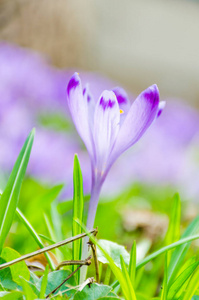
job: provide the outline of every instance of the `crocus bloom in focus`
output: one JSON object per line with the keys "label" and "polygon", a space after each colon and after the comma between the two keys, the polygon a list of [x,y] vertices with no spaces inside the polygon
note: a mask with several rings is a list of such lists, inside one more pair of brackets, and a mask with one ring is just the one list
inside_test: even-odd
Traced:
{"label": "crocus bloom in focus", "polygon": [[156,85],[151,86],[140,94],[131,106],[124,90],[117,87],[111,91],[105,90],[96,102],[93,98],[87,86],[82,90],[81,80],[76,72],[69,81],[67,89],[67,99],[70,112],[75,125],[78,132],[85,144],[90,156],[92,171],[92,180],[91,195],[87,223],[88,230],[93,227],[100,191],[103,183],[110,168],[116,159],[126,150],[138,141],[157,116],[160,116],[164,103],[159,103],[159,92]]}

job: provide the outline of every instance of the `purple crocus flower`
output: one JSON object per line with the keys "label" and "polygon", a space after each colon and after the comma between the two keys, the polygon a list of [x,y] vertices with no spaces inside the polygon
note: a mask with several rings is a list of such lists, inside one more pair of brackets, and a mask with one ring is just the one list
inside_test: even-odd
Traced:
{"label": "purple crocus flower", "polygon": [[159,92],[156,85],[151,86],[140,94],[131,106],[124,90],[120,88],[116,88],[111,91],[106,90],[102,93],[97,102],[93,99],[88,87],[82,89],[81,80],[76,72],[69,81],[67,89],[67,99],[70,112],[75,125],[78,132],[85,144],[90,156],[91,161],[92,177],[91,197],[90,202],[87,223],[88,228],[93,227],[99,197],[102,185],[112,165],[121,154],[137,142],[152,123],[157,116],[161,113],[164,103],[159,104]]}

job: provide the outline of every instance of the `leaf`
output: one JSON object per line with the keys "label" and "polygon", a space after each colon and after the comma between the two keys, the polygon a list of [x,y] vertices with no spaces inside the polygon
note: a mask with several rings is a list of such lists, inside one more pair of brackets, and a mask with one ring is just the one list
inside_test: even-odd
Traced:
{"label": "leaf", "polygon": [[[11,272],[12,278],[16,283],[20,285],[21,284],[21,280],[19,277],[19,275],[23,277],[24,279],[29,280],[30,278],[30,273],[26,265],[27,264],[23,261],[9,267]],[[13,249],[7,247],[3,249],[2,254],[2,258],[7,262],[11,261],[17,258],[21,257],[19,253]]]}
{"label": "leaf", "polygon": [[101,297],[97,299],[99,300],[117,300],[122,299],[118,297],[104,296],[106,297]]}
{"label": "leaf", "polygon": [[[197,268],[193,274],[188,284],[186,291],[184,295],[183,300],[199,300],[199,296],[194,296],[194,293],[195,293],[197,289],[199,284],[198,280],[199,276],[199,268]],[[194,297],[192,298],[193,295]]]}
{"label": "leaf", "polygon": [[13,299],[15,300],[22,299],[23,294],[21,292],[17,291],[8,292],[6,291],[2,291],[4,292],[0,292],[0,298],[4,300],[13,300]]}
{"label": "leaf", "polygon": [[[54,271],[48,274],[48,281],[46,289],[46,295],[47,295],[53,291],[56,288],[69,276],[71,272],[68,270],[61,270],[57,271]],[[75,286],[75,282],[73,277],[60,287],[56,293],[60,290],[63,294],[63,290],[67,296],[71,296],[69,295],[74,294],[74,290],[69,290],[68,292],[68,289],[65,284]],[[42,280],[43,279],[40,279],[40,284]]]}
{"label": "leaf", "polygon": [[164,275],[163,286],[161,296],[161,300],[167,300],[167,281],[168,277],[167,270],[167,263],[168,259],[167,257],[167,253],[166,251],[165,260]]}
{"label": "leaf", "polygon": [[25,142],[14,166],[8,181],[5,189],[1,196],[0,201],[0,253],[1,253],[6,237],[9,231],[12,224],[16,209],[18,202],[21,187],[28,163],[31,151],[34,138],[35,130],[33,129]]}
{"label": "leaf", "polygon": [[127,283],[129,291],[129,293],[132,297],[132,299],[136,299],[136,297],[134,289],[130,279],[128,271],[123,258],[121,254],[120,256],[122,271],[122,272]]}
{"label": "leaf", "polygon": [[[84,200],[83,191],[83,182],[81,170],[79,162],[77,155],[75,155],[74,158],[73,182],[73,214],[72,231],[72,235],[74,236],[82,233],[82,227],[73,220],[79,219],[82,223],[83,219]],[[82,239],[81,239],[74,241],[72,245],[72,259],[75,260],[81,260],[82,244]],[[77,281],[78,285],[79,283],[80,275],[80,271],[78,271],[76,275]],[[73,266],[72,268],[73,272],[75,270],[75,266]]]}
{"label": "leaf", "polygon": [[187,237],[183,238],[182,238],[178,241],[162,248],[149,255],[141,261],[136,264],[136,269],[139,269],[145,265],[152,260],[156,258],[160,255],[166,252],[179,246],[183,246],[187,244],[191,244],[189,243],[197,239],[199,239],[199,234],[194,234],[196,235],[191,235]]}
{"label": "leaf", "polygon": [[[17,207],[16,211],[18,216],[29,232],[40,248],[44,248],[44,246],[42,242],[42,241],[37,233],[30,223],[19,209]],[[51,270],[54,270],[54,264],[49,254],[48,253],[44,253],[45,256],[50,266]]]}
{"label": "leaf", "polygon": [[26,298],[26,300],[33,300],[37,299],[37,296],[34,292],[29,283],[30,282],[27,282],[23,277],[19,277],[21,278],[21,285],[25,294]]}
{"label": "leaf", "polygon": [[[190,243],[185,243],[187,244],[180,245],[180,246],[176,248],[171,257],[171,259],[170,263],[168,267],[168,285],[169,287],[172,281],[173,281],[181,266],[183,260],[190,246]],[[195,218],[187,228],[181,238],[181,239],[189,237],[195,234],[199,233],[199,216]]]}
{"label": "leaf", "polygon": [[[1,284],[3,288],[5,288],[9,290],[13,290],[17,288],[18,287],[17,283],[14,282],[12,276],[10,268],[7,268],[0,270],[0,284]],[[2,264],[6,262],[5,260],[0,257],[0,264]]]}
{"label": "leaf", "polygon": [[199,262],[195,262],[197,263],[194,263],[185,270],[184,271],[184,272],[180,274],[172,284],[169,289],[168,294],[168,299],[172,299],[176,296],[178,300],[180,296],[183,291],[182,288],[186,282],[190,277],[198,266],[199,264]]}
{"label": "leaf", "polygon": [[[62,202],[59,202],[57,206],[58,213],[63,215],[64,214],[73,209],[73,199],[68,199]],[[90,195],[86,194],[88,195],[84,195],[84,203],[89,202],[90,198]]]}
{"label": "leaf", "polygon": [[45,269],[43,277],[42,276],[41,287],[39,297],[40,298],[45,298],[45,293],[47,285],[48,279],[48,275],[49,269],[48,264]]}
{"label": "leaf", "polygon": [[134,284],[135,280],[136,266],[136,241],[134,241],[131,249],[130,255],[129,270],[129,274],[131,282],[132,283]]}
{"label": "leaf", "polygon": [[89,287],[87,284],[82,291],[76,293],[74,297],[74,300],[96,300],[107,295],[111,290],[112,288],[108,286],[104,285],[96,284],[98,283],[94,283]]}
{"label": "leaf", "polygon": [[[181,214],[181,204],[179,194],[175,194],[173,198],[172,205],[172,210],[169,223],[168,230],[166,235],[165,240],[166,245],[173,243],[180,239],[180,232]],[[171,253],[170,251],[167,255],[168,257],[168,261],[170,261],[171,257]]]}
{"label": "leaf", "polygon": [[[98,243],[106,252],[113,260],[116,265],[120,268],[121,268],[120,260],[120,256],[121,254],[127,266],[129,264],[130,256],[125,247],[111,241],[101,239],[101,240],[98,241]],[[97,250],[98,257],[98,261],[99,261],[105,264],[109,264],[109,261],[99,247]]]}

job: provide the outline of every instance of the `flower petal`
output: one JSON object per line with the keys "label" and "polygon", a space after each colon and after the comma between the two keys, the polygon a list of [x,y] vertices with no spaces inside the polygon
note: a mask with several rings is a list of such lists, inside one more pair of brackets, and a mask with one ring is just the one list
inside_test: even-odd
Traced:
{"label": "flower petal", "polygon": [[130,108],[130,102],[128,98],[127,94],[124,89],[123,89],[119,87],[116,87],[112,90],[115,94],[119,105],[121,115],[120,116],[120,125],[121,125],[126,117],[127,114]]}
{"label": "flower petal", "polygon": [[106,163],[109,155],[115,142],[117,135],[119,131],[120,123],[120,115],[119,106],[115,94],[111,91],[104,91],[100,97],[96,105],[94,117],[94,125],[93,136],[95,145],[96,157],[96,166],[97,170],[96,171],[102,175],[106,167]]}
{"label": "flower petal", "polygon": [[164,110],[166,103],[165,101],[161,101],[159,104],[158,108],[157,117],[157,118],[161,115],[163,110]]}
{"label": "flower petal", "polygon": [[80,136],[84,142],[90,155],[93,156],[93,150],[92,141],[89,124],[88,115],[88,104],[86,99],[87,98],[83,96],[82,86],[81,85],[81,81],[78,75],[78,73],[75,73],[71,78],[68,84],[67,91],[67,99],[68,105],[73,121]]}
{"label": "flower petal", "polygon": [[91,132],[93,131],[94,115],[95,107],[96,103],[90,91],[88,83],[85,88],[83,90],[83,95],[85,99],[86,102],[87,100],[88,110],[88,114],[89,124]]}
{"label": "flower petal", "polygon": [[121,127],[117,137],[113,151],[111,155],[111,162],[113,162],[119,155],[130,147],[139,140],[144,133],[151,124],[157,115],[159,102],[159,93],[158,89],[156,85],[153,85],[147,89],[140,94],[134,102],[131,107]]}

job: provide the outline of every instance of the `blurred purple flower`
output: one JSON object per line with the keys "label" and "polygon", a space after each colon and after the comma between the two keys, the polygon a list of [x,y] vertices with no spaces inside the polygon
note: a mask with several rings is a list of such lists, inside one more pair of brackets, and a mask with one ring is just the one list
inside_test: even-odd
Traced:
{"label": "blurred purple flower", "polygon": [[[69,81],[67,89],[67,94],[68,106],[75,125],[78,132],[85,144],[90,155],[92,170],[92,182],[91,195],[87,223],[88,228],[93,227],[97,206],[102,185],[110,168],[117,158],[126,150],[136,143],[142,136],[154,120],[161,112],[163,108],[162,103],[159,111],[159,92],[156,85],[150,87],[140,94],[130,107],[129,102],[125,92],[120,88],[114,89],[114,92],[105,90],[96,103],[87,87],[82,90],[81,80],[76,72]],[[124,118],[119,118],[122,112]]]}

